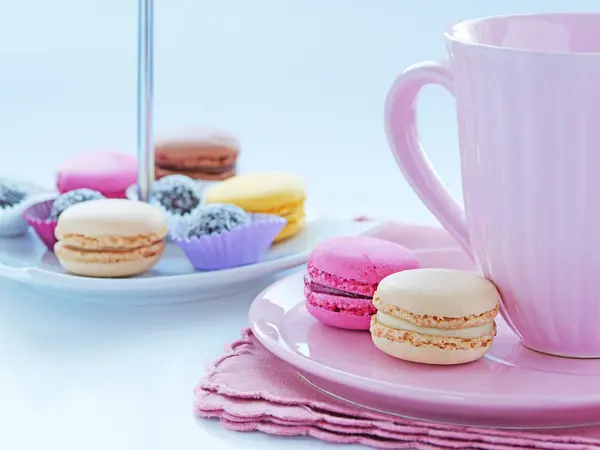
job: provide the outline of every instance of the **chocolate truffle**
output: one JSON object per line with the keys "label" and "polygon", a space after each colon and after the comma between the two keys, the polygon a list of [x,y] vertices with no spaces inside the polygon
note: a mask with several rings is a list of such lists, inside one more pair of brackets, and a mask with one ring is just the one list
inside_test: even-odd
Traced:
{"label": "chocolate truffle", "polygon": [[93,200],[97,200],[106,198],[100,193],[90,189],[83,188],[81,189],[76,189],[65,193],[56,198],[53,202],[49,218],[56,221],[60,215],[68,208],[76,204]]}
{"label": "chocolate truffle", "polygon": [[234,205],[226,204],[212,204],[202,206],[196,210],[190,218],[190,226],[187,233],[187,238],[196,238],[217,233],[221,233],[230,231],[236,228],[248,225],[252,222],[251,216],[242,209]]}
{"label": "chocolate truffle", "polygon": [[24,201],[27,196],[26,192],[14,186],[9,183],[0,181],[0,209],[10,208]]}
{"label": "chocolate truffle", "polygon": [[199,206],[201,202],[201,190],[197,182],[186,176],[180,175],[171,175],[155,182],[151,197],[151,201],[159,204],[168,212],[175,215],[180,215],[189,214]]}

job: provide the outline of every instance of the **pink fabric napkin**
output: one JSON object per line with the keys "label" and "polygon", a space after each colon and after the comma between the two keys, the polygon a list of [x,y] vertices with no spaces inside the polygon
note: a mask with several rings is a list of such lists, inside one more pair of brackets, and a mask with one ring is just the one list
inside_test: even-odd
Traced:
{"label": "pink fabric napkin", "polygon": [[[226,348],[226,353],[209,367],[208,372],[196,390],[195,410],[200,417],[218,419],[225,428],[237,431],[255,431],[284,436],[309,436],[333,443],[358,443],[381,449],[477,449],[486,450],[525,449],[568,450],[600,449],[600,427],[536,431],[510,431],[438,424],[400,418],[365,410],[323,394],[301,380],[293,368],[267,351],[247,329],[243,329],[241,338]],[[379,232],[379,236],[419,250],[423,265],[439,263],[440,248],[456,263],[458,257],[466,270],[473,266],[445,231],[434,228],[401,224],[387,224]],[[427,259],[427,249],[437,249],[435,261]]]}

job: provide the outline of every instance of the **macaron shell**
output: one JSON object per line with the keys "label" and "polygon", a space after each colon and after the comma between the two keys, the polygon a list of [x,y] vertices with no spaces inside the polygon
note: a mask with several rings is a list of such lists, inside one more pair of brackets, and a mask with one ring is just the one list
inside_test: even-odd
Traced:
{"label": "macaron shell", "polygon": [[243,175],[239,175],[212,186],[206,190],[203,199],[205,203],[228,203],[236,205],[251,213],[275,214],[286,219],[287,223],[274,242],[280,242],[298,234],[305,227],[305,213],[304,206],[306,195],[303,181],[295,175],[283,172],[268,172]]}
{"label": "macaron shell", "polygon": [[385,353],[395,358],[411,362],[434,365],[454,365],[467,363],[475,361],[483,357],[488,351],[492,344],[484,347],[478,347],[467,350],[453,350],[441,349],[437,347],[429,347],[425,346],[417,347],[405,342],[397,342],[372,335],[372,341],[376,347]]}
{"label": "macaron shell", "polygon": [[56,238],[61,239],[70,234],[81,235],[90,238],[100,238],[108,236],[118,236],[122,237],[154,234],[159,239],[165,238],[168,230],[164,213],[158,207],[145,203],[122,199],[103,199],[85,202],[74,205],[65,210],[60,216],[56,230]]}
{"label": "macaron shell", "polygon": [[283,205],[277,208],[272,209],[269,213],[279,216],[287,220],[287,224],[281,232],[276,238],[275,242],[279,242],[297,235],[304,227],[306,223],[306,216],[304,208],[304,201],[303,201]]}
{"label": "macaron shell", "polygon": [[418,316],[433,316],[445,318],[461,318],[482,315],[498,309],[499,297],[497,289],[490,281],[474,273],[456,270],[428,268],[395,273],[384,278],[379,284],[375,296],[383,304],[392,306]]}
{"label": "macaron shell", "polygon": [[57,170],[57,189],[61,194],[75,189],[86,188],[95,190],[110,198],[124,198],[126,188],[137,181],[137,160],[134,156],[118,152],[104,151],[95,151],[78,154],[62,162]]}
{"label": "macaron shell", "polygon": [[226,180],[207,189],[203,200],[207,203],[231,203],[239,206],[249,212],[264,213],[270,213],[275,209],[302,202],[306,199],[305,187],[303,181],[295,175],[284,172],[265,172],[240,175]]}
{"label": "macaron shell", "polygon": [[[317,244],[311,252],[308,263],[312,270],[311,275],[317,283],[326,284],[329,279],[341,280],[339,279],[352,280],[357,284],[369,287],[359,292],[355,290],[350,291],[372,296],[378,283],[387,276],[396,272],[419,268],[419,261],[415,254],[401,245],[368,236],[344,236],[330,239]],[[317,270],[324,274],[320,279],[317,275]],[[328,278],[331,274],[336,278]],[[341,289],[348,290],[346,286]]]}
{"label": "macaron shell", "polygon": [[104,278],[111,278],[128,277],[140,274],[149,270],[156,265],[164,250],[164,241],[158,242],[152,246],[136,250],[125,252],[112,252],[108,251],[96,252],[82,252],[66,247],[60,241],[55,244],[54,249],[56,255],[62,267],[68,272],[77,275],[89,277]]}
{"label": "macaron shell", "polygon": [[309,313],[320,322],[333,327],[351,330],[369,330],[370,315],[354,315],[341,312],[336,312],[315,305],[307,301],[306,306]]}
{"label": "macaron shell", "polygon": [[297,221],[305,218],[305,208],[304,210],[305,202],[303,198],[302,200],[294,202],[280,204],[266,211],[261,212],[263,213],[272,214],[280,216],[285,218],[289,221]]}
{"label": "macaron shell", "polygon": [[282,230],[277,236],[274,241],[274,243],[280,242],[295,236],[305,227],[305,220],[303,219],[298,221],[292,222],[288,222]]}
{"label": "macaron shell", "polygon": [[169,135],[158,138],[155,147],[156,158],[155,161],[160,163],[163,155],[167,155],[174,158],[181,157],[186,160],[189,155],[201,154],[206,155],[238,155],[240,150],[240,144],[237,138],[231,134],[222,130],[208,127],[195,127],[191,129],[177,131]]}

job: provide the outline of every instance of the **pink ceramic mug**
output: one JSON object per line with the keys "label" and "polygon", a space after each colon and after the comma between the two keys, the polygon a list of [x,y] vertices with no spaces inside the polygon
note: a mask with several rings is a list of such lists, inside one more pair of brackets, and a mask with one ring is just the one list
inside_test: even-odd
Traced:
{"label": "pink ceramic mug", "polygon": [[[550,354],[573,357],[600,357],[600,14],[546,14],[536,15],[495,17],[465,21],[451,27],[445,35],[449,56],[449,62],[428,62],[412,66],[399,76],[389,94],[386,106],[386,131],[397,163],[419,197],[473,258],[485,276],[495,282],[502,296],[502,315],[527,347]],[[419,144],[415,121],[415,101],[421,88],[429,83],[443,85],[456,99],[464,199],[464,211],[442,185]]]}

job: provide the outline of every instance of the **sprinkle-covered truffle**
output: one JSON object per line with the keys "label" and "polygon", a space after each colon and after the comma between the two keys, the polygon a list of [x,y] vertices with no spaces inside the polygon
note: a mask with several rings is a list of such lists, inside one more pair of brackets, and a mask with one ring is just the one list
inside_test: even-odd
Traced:
{"label": "sprinkle-covered truffle", "polygon": [[187,238],[196,238],[217,233],[221,233],[230,231],[236,228],[248,225],[252,222],[250,215],[240,208],[234,205],[226,204],[212,204],[202,206],[197,209],[190,218],[190,226],[187,233]]}
{"label": "sprinkle-covered truffle", "polygon": [[190,178],[182,175],[171,175],[156,181],[151,195],[152,201],[158,203],[170,213],[177,215],[182,215],[190,213],[200,205],[201,201],[200,191],[196,182]]}
{"label": "sprinkle-covered truffle", "polygon": [[68,208],[76,204],[88,201],[106,198],[100,193],[90,189],[83,188],[70,191],[63,194],[56,198],[53,202],[49,218],[56,221],[60,215]]}
{"label": "sprinkle-covered truffle", "polygon": [[27,197],[27,193],[23,190],[9,184],[0,181],[0,209],[8,208],[16,205],[22,202]]}

